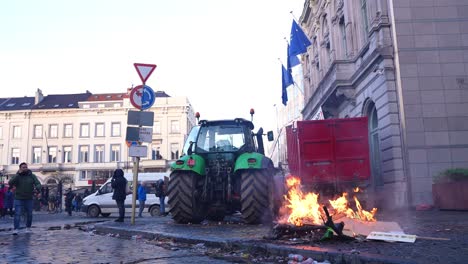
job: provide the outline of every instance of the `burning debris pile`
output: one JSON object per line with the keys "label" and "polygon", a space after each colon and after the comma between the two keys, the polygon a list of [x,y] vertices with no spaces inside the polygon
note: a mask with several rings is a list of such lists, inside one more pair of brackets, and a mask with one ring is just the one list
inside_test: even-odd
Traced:
{"label": "burning debris pile", "polygon": [[[367,211],[363,209],[356,195],[353,196],[355,209],[351,208],[352,206],[348,199],[348,194],[344,193],[339,197],[333,200],[329,200],[327,205],[319,203],[319,193],[304,193],[301,189],[301,182],[299,178],[290,176],[287,180],[288,193],[284,197],[284,202],[280,212],[279,218],[273,229],[273,238],[278,239],[282,237],[306,237],[311,240],[315,240],[332,237],[334,232],[341,239],[352,239],[352,236],[343,235],[344,222],[335,223],[334,221],[344,218],[355,219],[366,222],[376,222],[375,216],[377,208]],[[357,187],[354,191],[356,193],[360,191]]]}

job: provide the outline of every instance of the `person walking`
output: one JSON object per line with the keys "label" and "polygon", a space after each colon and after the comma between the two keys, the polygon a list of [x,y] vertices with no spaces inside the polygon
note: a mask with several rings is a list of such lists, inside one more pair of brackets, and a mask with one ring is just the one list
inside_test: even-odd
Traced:
{"label": "person walking", "polygon": [[48,209],[49,213],[55,213],[56,211],[55,205],[56,203],[56,198],[55,194],[52,193],[49,197],[48,202]]}
{"label": "person walking", "polygon": [[66,211],[70,217],[71,215],[72,217],[72,205],[74,197],[74,195],[71,189],[72,188],[69,188],[66,193],[65,196],[65,205]]}
{"label": "person walking", "polygon": [[15,210],[13,235],[17,235],[19,230],[20,224],[20,218],[24,210],[26,214],[26,231],[29,232],[32,224],[33,197],[33,195],[35,190],[40,190],[41,184],[35,175],[28,168],[27,163],[23,162],[19,166],[19,170],[13,178],[9,180],[8,185],[16,187],[14,198],[14,206]]}
{"label": "person walking", "polygon": [[111,187],[114,189],[112,199],[116,201],[117,206],[119,210],[119,217],[114,221],[117,222],[124,222],[125,210],[125,205],[124,205],[127,193],[128,193],[127,188],[127,181],[124,176],[124,173],[122,169],[116,169],[114,172],[111,182]]}
{"label": "person walking", "polygon": [[138,217],[142,217],[142,213],[143,213],[145,207],[146,195],[147,195],[146,188],[146,182],[142,182],[142,183],[138,185],[137,194],[138,199],[139,203],[139,212]]}
{"label": "person walking", "polygon": [[2,184],[4,183],[0,184],[0,215],[3,219],[4,215],[4,200],[6,192],[6,190],[4,184]]}
{"label": "person walking", "polygon": [[4,207],[3,211],[2,216],[4,216],[9,213],[10,217],[13,217],[13,209],[14,195],[12,191],[12,187],[10,186],[9,186],[7,191],[5,194],[4,203]]}
{"label": "person walking", "polygon": [[156,182],[155,186],[156,192],[155,194],[158,198],[159,196],[160,208],[160,215],[162,216],[166,216],[167,214],[165,211],[165,205],[166,189],[166,181],[161,179],[157,181]]}
{"label": "person walking", "polygon": [[82,194],[78,194],[75,196],[76,206],[76,212],[80,212],[81,210],[82,203],[83,199],[81,195]]}
{"label": "person walking", "polygon": [[83,194],[83,198],[87,197],[89,194],[88,188],[87,190],[86,188]]}

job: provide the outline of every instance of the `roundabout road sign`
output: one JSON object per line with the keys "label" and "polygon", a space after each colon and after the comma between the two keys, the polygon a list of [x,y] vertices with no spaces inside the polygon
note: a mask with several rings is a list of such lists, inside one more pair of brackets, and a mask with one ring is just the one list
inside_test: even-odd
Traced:
{"label": "roundabout road sign", "polygon": [[155,101],[155,94],[152,88],[146,85],[140,85],[133,88],[130,94],[130,101],[132,105],[136,108],[141,110],[145,110],[151,108]]}

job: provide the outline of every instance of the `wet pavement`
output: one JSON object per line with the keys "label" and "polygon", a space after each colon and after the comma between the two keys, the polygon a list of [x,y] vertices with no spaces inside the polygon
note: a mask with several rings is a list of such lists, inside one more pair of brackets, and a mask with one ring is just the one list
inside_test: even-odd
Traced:
{"label": "wet pavement", "polygon": [[188,246],[184,248],[169,242],[162,244],[140,239],[136,237],[129,239],[121,238],[115,235],[98,235],[93,232],[93,224],[104,219],[90,219],[78,214],[72,217],[60,214],[53,214],[39,213],[34,215],[32,231],[28,234],[23,227],[18,235],[12,235],[8,225],[12,224],[12,218],[0,219],[0,263],[121,263],[232,263],[232,261],[226,261],[222,259],[206,256],[206,250],[200,246]]}
{"label": "wet pavement", "polygon": [[16,236],[0,236],[1,241],[0,254],[1,263],[195,263],[231,263],[217,259],[212,259],[195,251],[187,250],[173,250],[167,249],[146,243],[140,240],[127,240],[113,237],[101,236],[73,229],[69,230],[42,230],[34,229],[31,233],[21,233]]}
{"label": "wet pavement", "polygon": [[63,213],[59,214],[49,214],[45,212],[34,212],[33,225],[30,233],[26,233],[23,225],[18,235],[12,235],[11,228],[13,224],[13,218],[8,217],[0,219],[0,263],[134,263],[232,263],[236,261],[220,259],[216,252],[210,251],[201,245],[179,245],[166,241],[150,241],[141,239],[137,237],[130,238],[120,237],[114,234],[98,235],[94,233],[94,224],[104,221],[109,221],[114,219],[99,218],[95,219],[84,217],[84,214],[75,214],[71,217]]}
{"label": "wet pavement", "polygon": [[135,225],[130,225],[129,220],[123,223],[108,222],[96,224],[96,231],[104,233],[117,233],[127,237],[137,235],[147,239],[169,239],[173,241],[193,243],[202,243],[207,246],[222,248],[241,248],[245,250],[263,251],[267,254],[271,254],[285,257],[292,252],[321,261],[328,260],[332,263],[468,263],[468,212],[460,212],[432,210],[432,211],[402,211],[378,215],[379,220],[398,222],[406,234],[449,239],[448,241],[417,239],[415,243],[394,243],[366,240],[346,242],[340,241],[308,242],[289,240],[274,240],[266,239],[271,229],[269,225],[260,225],[252,226],[240,224],[235,221],[229,222],[208,222],[198,225],[180,225],[173,222],[169,217],[137,218]]}

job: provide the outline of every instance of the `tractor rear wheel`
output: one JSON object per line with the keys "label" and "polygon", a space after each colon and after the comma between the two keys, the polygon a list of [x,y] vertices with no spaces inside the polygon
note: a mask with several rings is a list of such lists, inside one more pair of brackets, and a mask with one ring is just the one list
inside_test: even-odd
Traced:
{"label": "tractor rear wheel", "polygon": [[270,198],[271,194],[270,190],[271,182],[271,177],[267,170],[245,170],[241,176],[241,211],[244,222],[248,224],[257,224],[268,221],[271,221]]}
{"label": "tractor rear wheel", "polygon": [[189,223],[199,223],[204,220],[204,216],[205,214],[203,206],[200,200],[201,191],[197,191],[197,184],[202,180],[202,176],[196,174],[192,172],[185,172],[182,171],[178,172],[174,172],[171,174],[168,186],[168,201],[170,208],[170,212],[175,222],[184,224]]}

